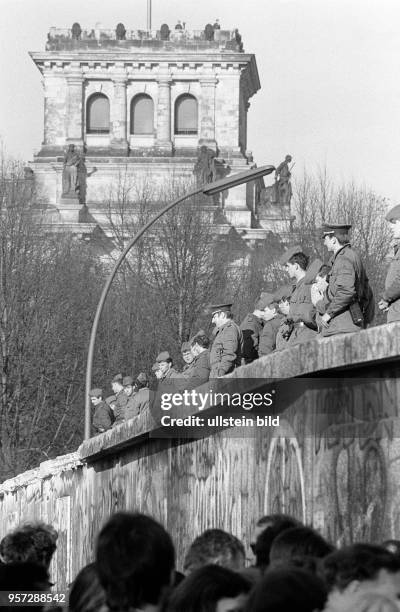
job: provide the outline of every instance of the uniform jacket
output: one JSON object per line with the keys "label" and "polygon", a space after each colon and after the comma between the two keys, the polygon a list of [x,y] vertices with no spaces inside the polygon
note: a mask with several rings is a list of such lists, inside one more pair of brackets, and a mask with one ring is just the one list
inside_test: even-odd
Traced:
{"label": "uniform jacket", "polygon": [[207,349],[196,356],[189,369],[179,375],[174,382],[177,390],[193,389],[203,384],[209,380],[210,374],[210,351]]}
{"label": "uniform jacket", "polygon": [[115,418],[114,426],[121,424],[125,419],[125,407],[129,399],[124,390],[121,390],[116,397],[114,414]]}
{"label": "uniform jacket", "polygon": [[95,435],[103,432],[111,428],[114,419],[114,415],[112,410],[106,402],[102,401],[95,408],[92,424]]}
{"label": "uniform jacket", "polygon": [[259,340],[263,325],[261,320],[253,314],[249,313],[245,317],[240,326],[243,336],[243,348],[242,357],[246,363],[250,363],[259,357]]}
{"label": "uniform jacket", "polygon": [[226,374],[234,370],[234,368],[240,365],[243,345],[243,336],[241,331],[237,324],[231,318],[224,325],[216,330],[214,341],[211,348],[210,355],[210,365],[211,367],[210,378],[215,378]]}
{"label": "uniform jacket", "polygon": [[393,249],[392,259],[389,265],[385,282],[385,290],[382,297],[389,303],[389,309],[387,313],[387,323],[400,320],[400,244],[396,244]]}
{"label": "uniform jacket", "polygon": [[290,298],[290,306],[288,318],[292,320],[294,324],[293,330],[288,340],[289,345],[305,342],[317,336],[317,326],[315,322],[316,310],[311,300],[311,283],[307,275],[298,281]]}
{"label": "uniform jacket", "polygon": [[273,319],[264,322],[264,325],[260,334],[259,343],[258,349],[259,357],[272,353],[276,348],[277,334],[283,319],[283,315],[277,315]]}
{"label": "uniform jacket", "polygon": [[363,311],[367,300],[367,294],[371,291],[369,285],[367,275],[359,254],[352,249],[350,244],[346,244],[331,258],[331,269],[327,291],[326,299],[326,307],[325,311],[332,317],[327,328],[323,328],[322,333],[323,336],[328,336],[340,333],[359,331],[361,327],[354,324],[349,309],[350,305],[358,301]]}
{"label": "uniform jacket", "polygon": [[125,407],[125,420],[131,419],[137,416],[145,410],[149,404],[150,395],[150,391],[148,387],[144,387],[138,390],[138,392],[132,397],[128,399],[132,400],[128,402]]}

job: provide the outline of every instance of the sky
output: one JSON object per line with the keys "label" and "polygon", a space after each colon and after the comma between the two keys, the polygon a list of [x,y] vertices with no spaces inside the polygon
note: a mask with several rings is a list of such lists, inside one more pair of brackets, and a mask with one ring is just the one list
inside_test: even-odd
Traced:
{"label": "sky", "polygon": [[[400,0],[220,0],[216,3],[212,0],[152,0],[152,28],[157,29],[164,21],[173,27],[178,19],[186,23],[186,29],[203,29],[205,24],[219,18],[223,30],[239,28],[246,52],[255,54],[262,88],[251,100],[248,118],[248,147],[258,165],[279,164],[287,153],[295,160],[294,177],[326,167],[328,174],[337,183],[353,181],[387,198],[390,205],[400,202],[400,173],[397,166],[400,160]],[[43,95],[40,74],[27,52],[44,50],[50,26],[69,28],[77,20],[83,29],[92,29],[97,22],[112,29],[121,21],[127,29],[146,29],[147,0],[0,0],[0,73],[2,85],[0,99],[0,136],[7,152],[26,161],[31,160],[34,151],[39,149],[43,138]]]}

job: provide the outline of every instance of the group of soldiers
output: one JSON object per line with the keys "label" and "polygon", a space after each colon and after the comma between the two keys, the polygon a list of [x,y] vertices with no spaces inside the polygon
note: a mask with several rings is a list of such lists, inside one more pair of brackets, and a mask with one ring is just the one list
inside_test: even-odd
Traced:
{"label": "group of soldiers", "polygon": [[[232,303],[220,303],[209,307],[212,323],[215,327],[212,342],[202,329],[187,342],[183,343],[181,350],[184,367],[180,371],[175,368],[169,352],[163,351],[157,357],[152,370],[159,383],[168,382],[176,392],[198,387],[210,379],[215,379],[230,373],[239,365],[250,363],[260,357],[307,341],[314,338],[359,331],[369,325],[374,317],[375,306],[373,293],[360,255],[351,247],[349,233],[351,228],[350,224],[323,224],[322,237],[325,246],[332,254],[328,265],[317,259],[311,262],[301,246],[292,246],[280,257],[280,263],[287,273],[292,282],[276,289],[273,293],[262,292],[252,312],[246,315],[240,326],[234,322],[231,311]],[[102,389],[93,389],[90,395],[95,408],[93,427],[96,433],[100,433],[111,427],[137,416],[145,410],[150,401],[149,379],[145,373],[140,373],[135,382],[130,376],[116,375],[110,383],[114,394],[104,401]],[[387,312],[387,322],[400,320],[400,209],[399,205],[391,209],[386,217],[393,230],[394,240],[393,252],[386,279],[385,290],[378,304],[379,309]]]}

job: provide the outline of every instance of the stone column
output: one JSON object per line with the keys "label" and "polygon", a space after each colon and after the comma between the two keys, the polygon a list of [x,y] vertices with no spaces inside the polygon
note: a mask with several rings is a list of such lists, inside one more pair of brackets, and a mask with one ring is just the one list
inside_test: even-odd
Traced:
{"label": "stone column", "polygon": [[72,144],[83,147],[83,76],[79,64],[75,65],[72,65],[66,76],[67,86],[67,144]]}
{"label": "stone column", "polygon": [[114,90],[114,98],[112,104],[111,135],[111,148],[114,152],[126,156],[128,151],[127,128],[127,80],[125,76],[122,76],[113,78]]}
{"label": "stone column", "polygon": [[200,125],[199,138],[199,146],[205,145],[216,152],[217,150],[217,144],[215,138],[215,95],[216,85],[218,81],[215,77],[211,76],[209,77],[200,79],[201,91]]}
{"label": "stone column", "polygon": [[168,155],[172,154],[171,127],[171,81],[170,77],[166,76],[158,78],[158,93],[157,116],[157,141],[156,145],[161,154]]}

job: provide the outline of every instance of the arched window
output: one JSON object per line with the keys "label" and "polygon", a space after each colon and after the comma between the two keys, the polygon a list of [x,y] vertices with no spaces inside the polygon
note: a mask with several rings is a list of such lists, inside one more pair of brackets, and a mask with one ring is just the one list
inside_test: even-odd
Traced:
{"label": "arched window", "polygon": [[144,135],[153,134],[154,130],[154,106],[152,98],[144,93],[136,96],[132,99],[130,113],[130,133],[136,135]]}
{"label": "arched window", "polygon": [[193,96],[188,94],[184,94],[177,99],[175,103],[175,134],[179,135],[186,134],[197,134],[198,130],[198,107],[196,98]]}
{"label": "arched window", "polygon": [[86,115],[86,129],[87,133],[98,134],[105,133],[109,133],[110,129],[110,107],[108,98],[103,94],[98,93],[91,95],[87,102]]}

